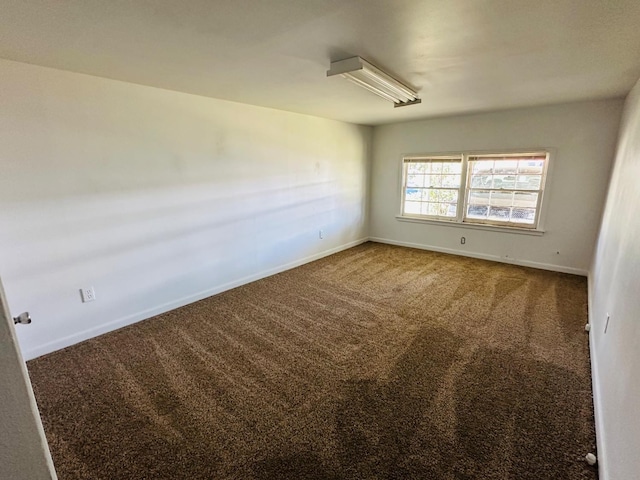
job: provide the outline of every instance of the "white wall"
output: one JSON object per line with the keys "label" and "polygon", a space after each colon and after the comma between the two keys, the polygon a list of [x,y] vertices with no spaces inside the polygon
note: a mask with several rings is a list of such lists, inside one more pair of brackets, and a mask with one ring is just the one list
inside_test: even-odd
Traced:
{"label": "white wall", "polygon": [[[367,236],[366,198],[371,128],[290,113],[201,97],[7,61],[0,62],[0,270],[12,311],[30,310],[35,323],[18,333],[25,357],[30,358],[178,306],[349,245]],[[97,302],[81,304],[79,287],[95,286]]]}
{"label": "white wall", "polygon": [[[442,118],[375,127],[372,172],[370,237],[383,241],[585,275],[591,261],[613,156],[623,100],[607,100],[522,109],[465,116]],[[542,147],[555,149],[545,195],[544,236],[537,236],[499,232],[459,227],[403,222],[395,218],[400,209],[400,162],[403,154],[487,150],[525,149]],[[466,237],[466,245],[460,245],[460,236]]]}
{"label": "white wall", "polygon": [[3,289],[0,281],[0,386],[0,457],[0,479],[23,480],[51,480],[57,478],[53,466],[46,439],[33,394],[25,364],[18,347],[11,315],[7,311]]}
{"label": "white wall", "polygon": [[[601,476],[602,480],[637,480],[640,470],[640,343],[640,80],[627,98],[618,142],[617,153],[595,256],[590,273],[590,307],[592,363],[594,382]],[[605,334],[607,314],[611,317]]]}

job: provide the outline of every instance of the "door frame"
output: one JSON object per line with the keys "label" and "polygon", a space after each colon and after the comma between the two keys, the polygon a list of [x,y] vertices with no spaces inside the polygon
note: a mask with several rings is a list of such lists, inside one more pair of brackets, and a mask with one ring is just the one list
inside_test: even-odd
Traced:
{"label": "door frame", "polygon": [[0,445],[9,447],[0,449],[0,477],[15,480],[57,480],[56,474],[26,366],[16,336],[14,322],[9,310],[1,279],[0,280],[0,386]]}

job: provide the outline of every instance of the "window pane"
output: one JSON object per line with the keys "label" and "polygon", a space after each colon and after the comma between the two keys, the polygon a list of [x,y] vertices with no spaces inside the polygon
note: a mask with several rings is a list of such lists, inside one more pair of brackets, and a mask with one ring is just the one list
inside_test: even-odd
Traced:
{"label": "window pane", "polygon": [[511,215],[511,221],[518,223],[533,224],[535,220],[535,208],[513,208]]}
{"label": "window pane", "polygon": [[448,215],[448,211],[449,205],[446,203],[439,203],[438,205],[439,215],[442,216],[446,216]]}
{"label": "window pane", "polygon": [[490,198],[490,191],[483,191],[479,190],[477,191],[471,191],[469,195],[469,204],[482,205],[488,205]]}
{"label": "window pane", "polygon": [[544,160],[520,160],[518,163],[518,172],[522,174],[536,174],[541,175],[543,172]]}
{"label": "window pane", "polygon": [[407,164],[407,173],[411,175],[412,174],[423,174],[427,172],[428,170],[428,164],[426,163],[420,163],[412,162]]}
{"label": "window pane", "polygon": [[433,174],[425,177],[425,186],[429,187],[440,187],[442,184],[442,179],[441,175],[437,174]]}
{"label": "window pane", "polygon": [[449,217],[456,217],[457,213],[457,205],[454,203],[441,203],[440,205],[440,209],[442,213],[442,215]]}
{"label": "window pane", "polygon": [[514,192],[514,200],[513,205],[519,207],[525,207],[536,208],[538,199],[538,193],[532,193]]}
{"label": "window pane", "polygon": [[427,190],[425,193],[424,199],[425,201],[434,202],[438,202],[439,200],[439,191],[437,190]]}
{"label": "window pane", "polygon": [[499,174],[514,174],[518,173],[518,160],[502,160],[500,161],[496,161],[494,165],[494,173]]}
{"label": "window pane", "polygon": [[516,180],[516,175],[493,175],[493,189],[511,189],[515,188]]}
{"label": "window pane", "polygon": [[431,173],[442,173],[442,163],[438,162],[431,162]]}
{"label": "window pane", "polygon": [[457,203],[458,197],[458,191],[456,190],[440,190],[439,195],[439,199],[442,203],[443,201],[447,202],[453,202]]}
{"label": "window pane", "polygon": [[456,175],[450,174],[452,175],[443,175],[442,178],[442,187],[459,187],[460,185],[461,177],[460,175]]}
{"label": "window pane", "polygon": [[424,175],[420,175],[410,174],[412,175],[407,175],[407,179],[406,186],[409,187],[423,187],[425,179]]}
{"label": "window pane", "polygon": [[460,175],[462,172],[462,166],[461,162],[459,162],[451,163],[453,162],[443,163],[442,173],[445,174],[455,174]]}
{"label": "window pane", "polygon": [[493,173],[493,169],[494,163],[493,161],[472,161],[472,174],[489,174]]}
{"label": "window pane", "polygon": [[476,205],[468,205],[467,210],[467,217],[471,218],[482,219],[486,219],[488,211],[488,206]]}
{"label": "window pane", "polygon": [[421,201],[422,199],[422,195],[423,189],[413,188],[407,188],[405,194],[405,200],[408,201]]}
{"label": "window pane", "polygon": [[436,216],[440,215],[440,204],[438,203],[430,203],[428,204],[429,208],[429,215]]}
{"label": "window pane", "polygon": [[420,214],[421,212],[421,204],[422,203],[418,202],[407,201],[406,203],[405,201],[404,213],[409,214]]}
{"label": "window pane", "polygon": [[516,184],[515,188],[519,189],[530,190],[539,190],[541,183],[541,175],[518,175]]}
{"label": "window pane", "polygon": [[501,207],[491,206],[489,209],[489,213],[488,218],[491,220],[504,221],[508,221],[510,217],[510,207]]}
{"label": "window pane", "polygon": [[511,207],[513,200],[513,192],[501,192],[495,191],[491,192],[490,201],[491,206],[502,206]]}
{"label": "window pane", "polygon": [[473,175],[471,178],[471,188],[492,188],[492,175]]}

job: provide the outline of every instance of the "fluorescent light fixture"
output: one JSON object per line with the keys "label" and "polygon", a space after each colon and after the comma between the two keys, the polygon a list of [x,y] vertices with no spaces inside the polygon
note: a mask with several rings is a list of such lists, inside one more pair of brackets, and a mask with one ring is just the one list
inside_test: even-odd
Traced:
{"label": "fluorescent light fixture", "polygon": [[358,56],[331,63],[330,68],[327,72],[327,76],[331,76],[340,75],[350,81],[376,94],[385,99],[393,102],[395,107],[403,106],[421,103],[421,99],[418,96],[417,92],[392,77]]}

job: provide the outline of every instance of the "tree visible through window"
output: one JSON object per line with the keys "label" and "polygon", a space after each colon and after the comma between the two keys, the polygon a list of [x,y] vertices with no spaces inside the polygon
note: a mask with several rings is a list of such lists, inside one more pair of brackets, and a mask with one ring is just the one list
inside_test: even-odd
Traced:
{"label": "tree visible through window", "polygon": [[402,216],[454,222],[507,226],[532,229],[537,227],[548,161],[548,152],[531,153],[436,156],[412,156],[403,158]]}
{"label": "tree visible through window", "polygon": [[405,159],[406,182],[404,208],[404,213],[412,215],[422,215],[426,216],[455,218],[457,214],[457,209],[462,170],[462,156],[456,157],[441,157],[413,159]]}

